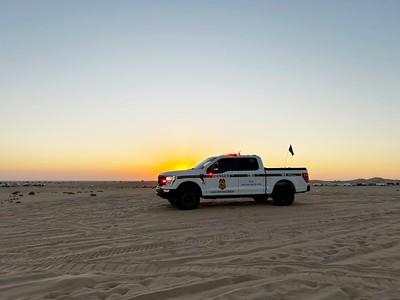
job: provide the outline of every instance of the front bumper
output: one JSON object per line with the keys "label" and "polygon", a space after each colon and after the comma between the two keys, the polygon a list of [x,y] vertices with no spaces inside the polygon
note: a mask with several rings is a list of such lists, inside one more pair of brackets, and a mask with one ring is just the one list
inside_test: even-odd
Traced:
{"label": "front bumper", "polygon": [[170,199],[175,197],[176,193],[176,191],[172,189],[164,189],[158,186],[157,185],[156,191],[157,195],[162,198],[166,199]]}

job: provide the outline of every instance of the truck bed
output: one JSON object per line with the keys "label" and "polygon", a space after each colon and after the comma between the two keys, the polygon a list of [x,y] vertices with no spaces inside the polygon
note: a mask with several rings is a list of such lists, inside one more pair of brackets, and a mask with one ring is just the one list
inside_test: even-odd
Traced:
{"label": "truck bed", "polygon": [[297,167],[293,168],[289,167],[290,168],[264,168],[265,171],[304,171],[307,169],[304,167]]}

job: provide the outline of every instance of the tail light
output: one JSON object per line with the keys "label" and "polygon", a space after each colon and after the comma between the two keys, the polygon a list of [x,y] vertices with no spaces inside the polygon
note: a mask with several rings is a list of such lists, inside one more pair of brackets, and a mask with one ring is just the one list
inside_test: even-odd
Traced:
{"label": "tail light", "polygon": [[302,173],[302,176],[305,182],[308,183],[309,183],[309,177],[308,173]]}
{"label": "tail light", "polygon": [[158,185],[160,186],[165,185],[167,184],[167,180],[166,176],[158,176]]}

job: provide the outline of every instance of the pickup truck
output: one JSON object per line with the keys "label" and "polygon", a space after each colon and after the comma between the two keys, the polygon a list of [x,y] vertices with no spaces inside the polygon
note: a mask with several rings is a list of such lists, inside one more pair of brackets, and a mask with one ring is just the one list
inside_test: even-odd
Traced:
{"label": "pickup truck", "polygon": [[168,200],[171,204],[181,209],[193,209],[199,206],[200,198],[212,199],[221,198],[250,197],[259,202],[266,201],[270,195],[275,205],[292,205],[295,193],[302,193],[310,191],[308,172],[306,168],[265,168],[260,157],[256,155],[248,155],[228,154],[210,157],[201,162],[193,168],[188,170],[167,172],[161,173],[158,177],[158,185],[156,189],[158,196]]}

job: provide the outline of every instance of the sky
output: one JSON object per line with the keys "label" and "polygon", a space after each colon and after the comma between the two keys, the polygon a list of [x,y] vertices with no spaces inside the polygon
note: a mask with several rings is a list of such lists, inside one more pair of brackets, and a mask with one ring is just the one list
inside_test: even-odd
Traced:
{"label": "sky", "polygon": [[295,154],[288,157],[287,166],[306,166],[309,170],[311,179],[343,179],[375,177],[400,178],[400,1],[81,1],[0,1],[0,180],[154,180],[160,171],[188,168],[209,156],[227,153],[259,154],[268,167],[279,167],[285,164],[288,146],[292,144]]}

